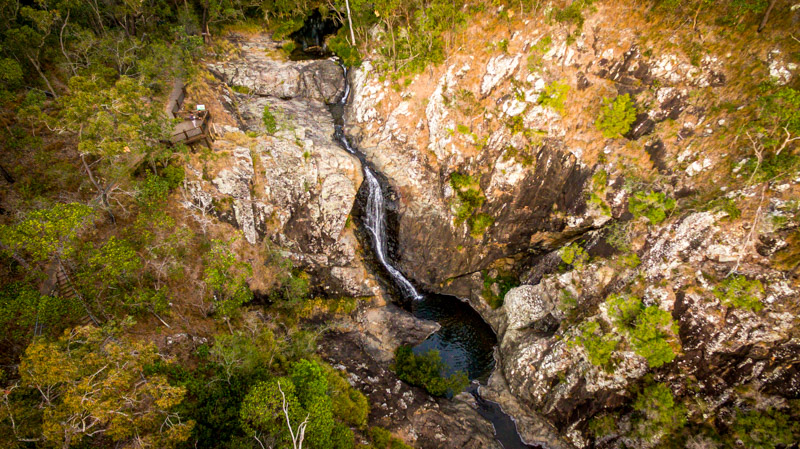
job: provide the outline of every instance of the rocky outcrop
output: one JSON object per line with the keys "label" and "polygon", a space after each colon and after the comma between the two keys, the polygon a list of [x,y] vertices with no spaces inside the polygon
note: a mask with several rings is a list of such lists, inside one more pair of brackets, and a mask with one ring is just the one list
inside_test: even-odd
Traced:
{"label": "rocky outcrop", "polygon": [[393,360],[396,349],[403,345],[417,345],[442,327],[438,323],[417,318],[395,305],[389,304],[383,307],[370,308],[363,311],[359,317],[362,344],[366,352],[375,360],[387,364]]}
{"label": "rocky outcrop", "polygon": [[[368,296],[379,294],[379,288],[367,271],[358,253],[358,243],[349,219],[362,178],[360,161],[343,150],[335,140],[333,119],[324,102],[336,101],[344,92],[344,73],[335,62],[328,60],[305,62],[275,61],[266,55],[271,44],[268,39],[257,38],[241,44],[239,57],[223,62],[210,64],[209,69],[228,85],[247,87],[235,91],[222,87],[215,121],[221,133],[210,157],[193,159],[188,166],[186,184],[187,206],[196,216],[213,215],[240,229],[247,242],[254,245],[265,240],[278,244],[289,258],[316,276],[319,285],[330,295]],[[273,117],[277,131],[268,133],[264,120],[265,109]]]}
{"label": "rocky outcrop", "polygon": [[235,86],[254,95],[265,96],[283,99],[302,98],[329,103],[338,102],[344,93],[345,86],[342,68],[335,62],[331,60],[297,61],[282,61],[269,53],[275,50],[275,43],[267,35],[245,39],[238,38],[238,54],[226,61],[216,62],[208,64],[208,69],[221,81],[231,86]]}

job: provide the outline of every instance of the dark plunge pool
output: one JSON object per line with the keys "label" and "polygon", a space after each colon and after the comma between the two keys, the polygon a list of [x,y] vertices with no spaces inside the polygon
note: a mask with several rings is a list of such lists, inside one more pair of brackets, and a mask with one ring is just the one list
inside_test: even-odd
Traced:
{"label": "dark plunge pool", "polygon": [[466,303],[455,297],[430,293],[421,293],[422,298],[408,301],[406,306],[416,317],[436,321],[441,325],[441,329],[413,349],[416,354],[437,349],[448,368],[449,374],[459,371],[465,371],[471,380],[486,381],[495,366],[493,350],[497,342],[495,334],[489,325]]}

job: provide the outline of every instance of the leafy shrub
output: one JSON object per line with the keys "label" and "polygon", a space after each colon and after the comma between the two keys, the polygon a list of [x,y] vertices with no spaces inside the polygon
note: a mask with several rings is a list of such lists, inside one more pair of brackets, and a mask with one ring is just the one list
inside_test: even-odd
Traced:
{"label": "leafy shrub", "polygon": [[343,33],[344,28],[342,28],[337,36],[332,37],[328,42],[329,49],[341,59],[343,64],[348,67],[358,67],[361,65],[362,61],[361,55],[356,47],[350,45]]}
{"label": "leafy shrub", "polygon": [[562,113],[564,109],[564,104],[567,94],[569,91],[569,85],[562,81],[555,81],[547,85],[546,85],[544,90],[540,95],[538,99],[538,104],[548,107],[550,107],[560,113]]}
{"label": "leafy shrub", "polygon": [[639,416],[634,420],[635,433],[643,439],[648,439],[663,431],[667,435],[682,428],[686,422],[686,408],[681,404],[676,402],[671,391],[666,385],[656,383],[647,386],[639,393],[633,405]]}
{"label": "leafy shrub", "polygon": [[581,333],[575,337],[573,344],[580,344],[585,350],[589,360],[594,365],[602,367],[608,371],[611,369],[610,363],[611,355],[618,345],[618,341],[613,335],[605,334],[598,323],[594,321],[582,323],[580,327]]}
{"label": "leafy shrub", "polygon": [[362,429],[366,427],[370,408],[367,398],[359,391],[352,387],[344,377],[336,370],[330,367],[326,367],[327,371],[328,391],[331,398],[334,415],[339,419],[348,424]]}
{"label": "leafy shrub", "polygon": [[636,116],[636,110],[629,94],[617,96],[614,100],[603,98],[603,107],[596,123],[598,128],[606,138],[618,138],[630,131],[631,126],[635,120]]}
{"label": "leafy shrub", "polygon": [[249,87],[240,85],[234,85],[230,87],[233,91],[238,93],[248,95],[252,93],[252,91]]}
{"label": "leafy shrub", "polygon": [[676,203],[674,199],[661,192],[649,191],[651,192],[635,192],[629,200],[628,210],[633,214],[634,218],[638,218],[644,216],[648,219],[651,224],[658,224],[665,220],[667,212],[675,208]]}
{"label": "leafy shrub", "polygon": [[477,238],[483,235],[488,228],[494,223],[495,219],[491,216],[487,214],[483,213],[478,213],[471,216],[466,220],[470,229],[470,235]]}
{"label": "leafy shrub", "polygon": [[579,35],[585,20],[582,12],[585,7],[591,5],[592,0],[575,0],[562,9],[556,9],[553,17],[557,22],[562,23],[575,25]]}
{"label": "leafy shrub", "polygon": [[291,53],[298,47],[294,41],[288,41],[290,42],[286,42],[282,47],[282,50],[287,56],[292,54]]}
{"label": "leafy shrub", "polygon": [[273,134],[278,131],[278,127],[276,118],[270,109],[268,103],[264,108],[262,115],[262,120],[267,132],[270,134]]}
{"label": "leafy shrub", "polygon": [[543,55],[549,51],[552,43],[552,39],[548,34],[535,43],[531,49],[532,53],[527,57],[527,66],[530,72],[537,72],[543,63]]}
{"label": "leafy shrub", "polygon": [[616,424],[617,420],[615,416],[611,415],[594,416],[589,422],[589,429],[596,437],[601,438],[616,432]]}
{"label": "leafy shrub", "polygon": [[656,306],[644,307],[640,299],[634,296],[611,294],[605,302],[608,314],[615,327],[626,334],[631,346],[635,353],[647,359],[649,367],[658,367],[670,362],[675,358],[675,347],[679,347],[679,342],[675,337],[678,333],[678,328],[669,312],[664,311]]}
{"label": "leafy shrub", "polygon": [[719,285],[714,288],[713,293],[725,306],[730,307],[741,308],[753,311],[758,311],[764,308],[760,298],[764,293],[764,289],[762,284],[758,279],[749,280],[745,277],[740,275],[735,275],[725,279]]}
{"label": "leafy shrub", "polygon": [[564,264],[569,265],[577,269],[581,269],[589,260],[589,256],[583,248],[577,243],[573,242],[570,245],[563,247],[559,250],[559,254]]}
{"label": "leafy shrub", "polygon": [[487,214],[475,212],[484,204],[485,199],[479,185],[479,180],[471,175],[455,172],[451,174],[450,183],[454,190],[458,199],[455,214],[455,221],[457,225],[466,221],[470,230],[470,234],[474,237],[480,237],[494,222],[494,218]]}
{"label": "leafy shrub", "polygon": [[637,318],[635,327],[628,334],[635,353],[647,359],[648,365],[653,368],[661,366],[672,361],[676,355],[672,347],[672,337],[678,333],[678,328],[670,313],[655,306],[649,306],[642,311]]}
{"label": "leafy shrub", "polygon": [[400,439],[396,438],[388,431],[380,427],[375,426],[370,428],[369,434],[373,449],[411,449],[411,447],[402,442]]}
{"label": "leafy shrub", "polygon": [[431,394],[435,396],[444,396],[460,392],[468,385],[469,381],[465,373],[459,372],[447,377],[444,374],[446,367],[437,350],[432,350],[420,355],[414,354],[410,346],[401,346],[395,352],[395,360],[393,364],[393,369],[401,380],[424,388]]}
{"label": "leafy shrub", "polygon": [[745,412],[738,411],[731,427],[731,432],[733,439],[741,441],[747,449],[773,449],[780,445],[789,446],[800,437],[800,424],[791,421],[790,417],[783,413],[772,409],[764,411],[756,410]]}

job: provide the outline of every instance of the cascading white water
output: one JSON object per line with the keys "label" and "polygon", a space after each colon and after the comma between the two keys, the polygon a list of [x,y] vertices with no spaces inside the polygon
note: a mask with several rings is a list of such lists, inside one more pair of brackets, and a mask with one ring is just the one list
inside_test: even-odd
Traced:
{"label": "cascading white water", "polygon": [[[388,261],[386,256],[388,248],[386,240],[386,228],[384,196],[381,185],[376,176],[366,162],[362,161],[364,176],[367,182],[368,192],[364,224],[371,237],[375,254],[379,261],[389,273],[404,296],[417,300],[422,299],[422,295],[418,292],[408,279]],[[342,129],[338,137],[347,151],[354,155],[360,156],[351,145]],[[346,105],[350,92],[349,82],[346,82],[344,94],[341,101],[342,106]],[[347,74],[345,70],[345,79]]]}

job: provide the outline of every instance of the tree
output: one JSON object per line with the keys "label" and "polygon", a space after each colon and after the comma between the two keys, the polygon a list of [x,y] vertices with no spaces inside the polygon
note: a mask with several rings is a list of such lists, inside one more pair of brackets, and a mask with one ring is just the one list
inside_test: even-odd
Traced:
{"label": "tree", "polygon": [[118,338],[118,332],[87,326],[68,330],[57,341],[37,340],[26,349],[19,366],[20,381],[5,390],[3,399],[11,417],[15,434],[23,435],[13,418],[18,411],[15,394],[26,389],[38,392],[41,401],[38,420],[24,423],[35,438],[27,438],[67,448],[85,439],[102,435],[114,441],[139,447],[171,447],[189,438],[193,423],[183,421],[173,409],[183,400],[185,388],[171,386],[163,376],[148,376],[144,367],[160,359],[155,345],[140,343]]}
{"label": "tree", "polygon": [[167,160],[172,154],[165,144],[169,136],[170,125],[159,106],[148,100],[151,91],[135,79],[123,76],[111,85],[97,76],[84,77],[76,76],[69,80],[70,93],[59,100],[60,111],[57,116],[48,119],[50,126],[55,129],[76,134],[79,139],[78,147],[83,165],[89,179],[96,189],[100,201],[113,220],[110,199],[115,192],[127,184],[132,174],[142,161],[147,161],[153,170],[157,173],[157,162]]}
{"label": "tree", "polygon": [[24,266],[29,264],[48,261],[53,258],[63,260],[71,258],[78,249],[79,241],[78,237],[81,231],[93,214],[93,208],[77,203],[58,203],[50,208],[38,210],[30,213],[21,221],[14,225],[6,225],[0,226],[0,248],[8,253]]}
{"label": "tree", "polygon": [[206,268],[204,281],[211,293],[214,306],[218,314],[228,323],[232,316],[236,315],[241,305],[251,300],[253,295],[247,283],[247,278],[252,275],[252,267],[248,264],[237,260],[235,255],[227,247],[225,242],[218,240],[213,240],[211,250],[205,259]]}
{"label": "tree", "polygon": [[300,449],[304,440],[306,427],[309,421],[309,414],[304,411],[300,405],[295,394],[295,386],[289,378],[278,378],[256,384],[245,398],[240,409],[240,418],[245,432],[256,440],[262,448],[272,447],[272,443],[279,444],[291,441],[294,449]]}

